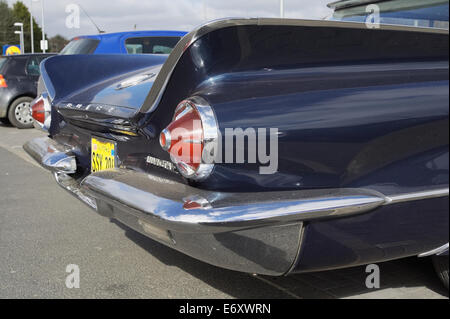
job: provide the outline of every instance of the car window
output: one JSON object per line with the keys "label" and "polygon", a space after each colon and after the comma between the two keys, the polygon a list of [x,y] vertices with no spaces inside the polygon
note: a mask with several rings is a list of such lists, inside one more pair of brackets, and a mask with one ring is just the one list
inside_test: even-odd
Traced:
{"label": "car window", "polygon": [[0,69],[1,71],[2,67],[5,63],[7,59],[5,58],[0,58]]}
{"label": "car window", "polygon": [[65,55],[86,54],[93,54],[95,51],[100,41],[95,39],[83,38],[79,38],[73,40],[67,44],[65,48],[60,52],[60,55]]}
{"label": "car window", "polygon": [[334,20],[360,22],[365,22],[373,14],[368,8],[369,5],[376,5],[379,10],[380,24],[400,25],[421,27],[425,27],[445,29],[449,29],[449,4],[448,0],[401,0],[379,1],[367,1],[363,0],[355,1],[351,5],[349,0],[344,0],[333,3],[336,7],[332,19]]}
{"label": "car window", "polygon": [[170,54],[173,49],[181,38],[182,37],[136,37],[134,38],[130,38],[125,41],[126,49],[129,54]]}
{"label": "car window", "polygon": [[6,70],[3,72],[9,76],[23,76],[25,75],[26,63],[28,59],[29,58],[25,56],[19,57],[21,56],[17,56],[13,58],[10,58],[7,64],[6,65]]}
{"label": "car window", "polygon": [[41,60],[42,62],[42,57],[33,56],[28,60],[27,67],[27,74],[30,75],[35,75],[39,76],[40,75],[40,71],[39,67]]}

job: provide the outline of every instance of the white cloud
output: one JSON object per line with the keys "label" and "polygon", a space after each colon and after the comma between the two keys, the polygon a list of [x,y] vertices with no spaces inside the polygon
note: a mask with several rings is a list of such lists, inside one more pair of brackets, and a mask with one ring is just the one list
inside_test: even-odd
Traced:
{"label": "white cloud", "polygon": [[[65,26],[66,14],[65,9],[67,5],[74,3],[82,6],[101,29],[110,32],[126,31],[133,30],[135,24],[138,30],[165,29],[190,31],[196,26],[209,20],[230,17],[279,17],[279,0],[186,0],[168,0],[164,1],[142,0],[44,0],[45,8],[45,30],[48,35],[53,36],[57,34],[61,34],[69,38],[84,34],[93,34],[97,33],[95,28],[86,16],[82,12],[80,29],[69,29]],[[287,18],[321,19],[328,15],[331,11],[325,6],[332,0],[285,0],[285,14]],[[33,2],[33,15],[41,26],[41,1]],[[31,0],[25,0],[24,2],[29,8]],[[18,0],[8,0],[10,5]]]}

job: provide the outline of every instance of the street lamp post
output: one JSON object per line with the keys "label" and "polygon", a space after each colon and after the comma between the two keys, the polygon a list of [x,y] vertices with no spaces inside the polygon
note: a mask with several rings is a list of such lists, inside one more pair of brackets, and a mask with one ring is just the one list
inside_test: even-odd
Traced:
{"label": "street lamp post", "polygon": [[284,0],[280,0],[280,18],[284,18]]}
{"label": "street lamp post", "polygon": [[30,0],[30,27],[31,45],[31,53],[34,54],[34,29],[33,23],[32,8],[33,0]]}
{"label": "street lamp post", "polygon": [[44,0],[41,0],[42,24],[42,43],[41,45],[43,53],[46,53],[46,46],[45,31],[45,27],[44,10]]}
{"label": "street lamp post", "polygon": [[[41,46],[41,50],[44,52],[42,53],[46,53],[47,47],[45,36],[45,26],[44,7],[44,0],[41,0],[39,1],[41,1],[41,11],[42,29],[42,35]],[[34,2],[38,2],[39,0],[32,0],[30,1]]]}
{"label": "street lamp post", "polygon": [[23,27],[23,23],[18,22],[13,24],[15,25],[13,26],[20,27],[21,30],[19,31],[15,31],[15,34],[19,34],[20,36],[20,46],[21,54],[23,54],[25,53],[24,46],[24,38]]}

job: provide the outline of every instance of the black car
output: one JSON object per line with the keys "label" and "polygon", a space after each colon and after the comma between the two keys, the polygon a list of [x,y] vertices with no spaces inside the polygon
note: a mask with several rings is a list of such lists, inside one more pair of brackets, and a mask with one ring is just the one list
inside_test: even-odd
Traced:
{"label": "black car", "polygon": [[37,84],[40,74],[39,66],[41,61],[54,54],[29,54],[27,55],[19,55],[0,57],[0,119],[6,119],[18,128],[28,128],[33,127],[32,118],[29,110],[30,102],[37,96]]}

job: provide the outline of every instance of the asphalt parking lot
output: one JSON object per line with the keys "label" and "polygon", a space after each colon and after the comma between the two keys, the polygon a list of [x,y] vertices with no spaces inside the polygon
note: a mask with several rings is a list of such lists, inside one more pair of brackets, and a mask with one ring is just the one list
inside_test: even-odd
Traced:
{"label": "asphalt parking lot", "polygon": [[[249,275],[221,269],[198,261],[166,247],[133,231],[99,216],[54,183],[52,176],[34,163],[22,149],[23,142],[44,134],[36,130],[18,130],[0,122],[0,298],[434,298],[448,298],[448,293],[441,285],[434,273],[430,260],[413,258],[380,264],[381,276],[381,289],[368,290],[365,285],[365,267],[277,278]],[[80,266],[80,289],[68,289],[65,284],[66,268],[70,263]]]}

